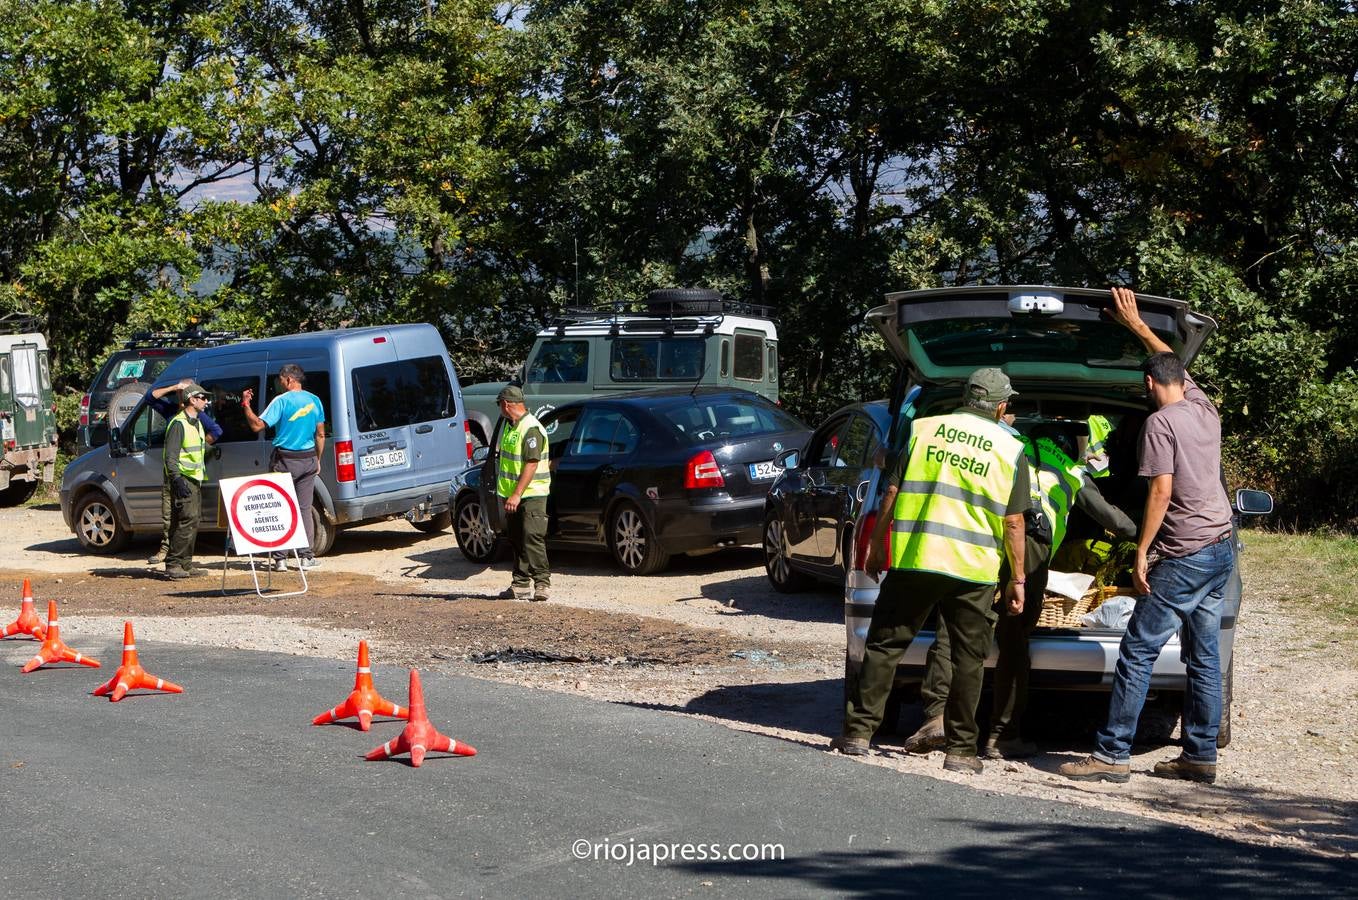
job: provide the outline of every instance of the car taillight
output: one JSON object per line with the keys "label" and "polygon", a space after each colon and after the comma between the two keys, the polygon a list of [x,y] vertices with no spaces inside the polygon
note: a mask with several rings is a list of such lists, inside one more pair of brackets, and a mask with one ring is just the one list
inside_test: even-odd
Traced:
{"label": "car taillight", "polygon": [[471,462],[473,454],[473,439],[469,421],[464,420],[465,449],[467,462]]}
{"label": "car taillight", "polygon": [[336,463],[336,477],[338,482],[356,482],[356,473],[355,458],[352,441],[335,441]]}
{"label": "car taillight", "polygon": [[84,394],[80,402],[80,414],[79,423],[82,427],[90,425],[89,414],[91,398],[89,394]]}
{"label": "car taillight", "polygon": [[725,487],[724,480],[717,462],[710,451],[704,450],[694,456],[687,462],[684,483],[685,488],[702,488]]}
{"label": "car taillight", "polygon": [[[876,525],[878,513],[874,510],[864,514],[859,523],[859,529],[855,537],[854,570],[863,571],[867,560],[868,547],[871,537]],[[891,530],[887,529],[883,536],[883,547],[885,559],[890,563],[891,537]]]}

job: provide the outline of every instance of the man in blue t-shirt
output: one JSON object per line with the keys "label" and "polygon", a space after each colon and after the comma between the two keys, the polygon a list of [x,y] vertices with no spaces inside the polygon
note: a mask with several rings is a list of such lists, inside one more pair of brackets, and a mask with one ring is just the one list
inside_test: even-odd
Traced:
{"label": "man in blue t-shirt", "polygon": [[[178,413],[181,407],[177,400],[181,397],[181,393],[193,385],[192,379],[184,378],[177,383],[149,390],[145,396],[145,401],[168,422]],[[172,498],[170,484],[167,480],[162,487],[161,508],[162,531],[160,544],[156,553],[147,559],[148,565],[157,565],[164,562],[169,550]],[[221,438],[223,431],[206,410],[198,414],[198,421],[202,424],[208,444],[213,444]]]}
{"label": "man in blue t-shirt", "polygon": [[[311,568],[319,564],[314,555],[314,526],[311,515],[314,492],[314,484],[325,442],[323,405],[320,398],[304,389],[305,373],[299,365],[289,363],[281,367],[278,378],[281,391],[259,417],[251,407],[254,390],[246,389],[242,394],[242,404],[249,427],[258,434],[270,426],[275,429],[270,469],[274,472],[287,472],[292,476],[299,504],[299,514],[304,525],[309,547],[300,554],[302,568]],[[286,570],[286,553],[276,552],[273,556],[273,568],[280,571]]]}

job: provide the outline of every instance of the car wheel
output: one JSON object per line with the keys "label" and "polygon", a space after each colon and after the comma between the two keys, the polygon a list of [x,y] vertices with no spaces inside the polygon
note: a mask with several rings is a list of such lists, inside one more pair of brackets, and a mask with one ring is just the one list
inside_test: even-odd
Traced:
{"label": "car wheel", "polygon": [[319,506],[313,501],[311,512],[313,530],[312,553],[318,557],[326,555],[333,547],[337,529],[326,518]]}
{"label": "car wheel", "polygon": [[721,293],[712,290],[699,288],[671,288],[654,290],[647,293],[646,301],[648,312],[660,314],[670,313],[677,314],[715,313],[724,311]]}
{"label": "car wheel", "polygon": [[448,529],[452,521],[452,514],[449,510],[434,516],[427,520],[414,522],[412,523],[415,528],[420,531],[429,534],[435,534],[440,533]]}
{"label": "car wheel", "polygon": [[504,544],[491,527],[483,505],[476,495],[467,495],[457,500],[453,521],[456,539],[460,551],[468,561],[479,564],[494,562],[502,553]]}
{"label": "car wheel", "polygon": [[1233,696],[1233,677],[1234,655],[1232,660],[1223,676],[1223,694],[1220,724],[1217,742],[1218,748],[1226,748],[1232,740],[1231,715]]}
{"label": "car wheel", "polygon": [[95,553],[108,554],[117,552],[126,546],[132,535],[119,521],[112,503],[105,494],[95,489],[82,497],[76,505],[73,516],[77,538],[85,549]]}
{"label": "car wheel", "polygon": [[11,507],[20,505],[28,500],[35,493],[40,482],[36,479],[32,481],[11,480],[8,486],[0,492],[0,507]]}
{"label": "car wheel", "polygon": [[763,537],[763,546],[766,572],[769,582],[776,591],[783,593],[793,593],[801,591],[808,586],[809,578],[803,573],[793,568],[784,523],[776,516],[770,516],[765,523]]}
{"label": "car wheel", "polygon": [[630,503],[620,503],[611,514],[608,532],[610,548],[617,563],[628,573],[634,575],[649,575],[661,571],[668,564],[670,555],[660,547],[656,536],[639,509]]}

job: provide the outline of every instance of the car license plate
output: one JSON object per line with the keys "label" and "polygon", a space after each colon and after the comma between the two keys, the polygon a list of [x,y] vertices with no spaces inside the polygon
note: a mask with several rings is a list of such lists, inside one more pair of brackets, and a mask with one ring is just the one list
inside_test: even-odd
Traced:
{"label": "car license plate", "polygon": [[759,481],[770,480],[776,477],[783,470],[773,461],[765,461],[749,464],[750,477],[752,481]]}
{"label": "car license plate", "polygon": [[402,449],[392,449],[364,455],[361,459],[361,470],[368,471],[406,465],[407,459],[406,451]]}

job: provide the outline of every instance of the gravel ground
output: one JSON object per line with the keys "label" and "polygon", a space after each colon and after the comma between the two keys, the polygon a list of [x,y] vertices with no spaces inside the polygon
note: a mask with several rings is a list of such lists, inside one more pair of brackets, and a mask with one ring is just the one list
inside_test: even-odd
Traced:
{"label": "gravel ground", "polygon": [[[552,602],[536,604],[492,600],[508,581],[507,566],[475,567],[461,557],[450,534],[426,537],[398,520],[343,533],[302,597],[259,599],[254,594],[247,566],[231,561],[224,598],[219,576],[172,584],[147,571],[143,558],[153,547],[141,541],[116,558],[83,554],[53,506],[0,511],[3,562],[14,608],[21,577],[31,577],[41,609],[49,597],[61,602],[63,630],[70,642],[121,635],[122,618],[133,617],[139,639],[351,658],[360,636],[371,641],[375,666],[417,665],[707,718],[734,727],[821,747],[837,729],[841,698],[843,627],[839,599],[833,589],[786,597],[768,589],[757,550],[742,550],[676,560],[670,571],[650,578],[620,578],[604,557],[581,553],[555,562]],[[971,777],[942,772],[942,755],[906,756],[888,739],[865,763],[969,784],[976,789],[1061,800],[1160,819],[1244,840],[1358,857],[1358,763],[1358,654],[1322,621],[1305,619],[1257,589],[1245,558],[1247,604],[1236,646],[1235,742],[1222,754],[1217,785],[1202,786],[1136,775],[1128,786],[1075,784],[1053,774],[1058,764],[1087,752],[1107,702],[1100,696],[1037,695],[1031,717],[1043,754],[1023,763],[988,763],[983,775]],[[1165,737],[1138,743],[1132,771],[1141,774],[1178,751]],[[209,535],[199,545],[198,561],[221,571],[221,541]],[[276,576],[276,586],[296,587],[296,573]],[[25,655],[6,641],[5,662]]]}

